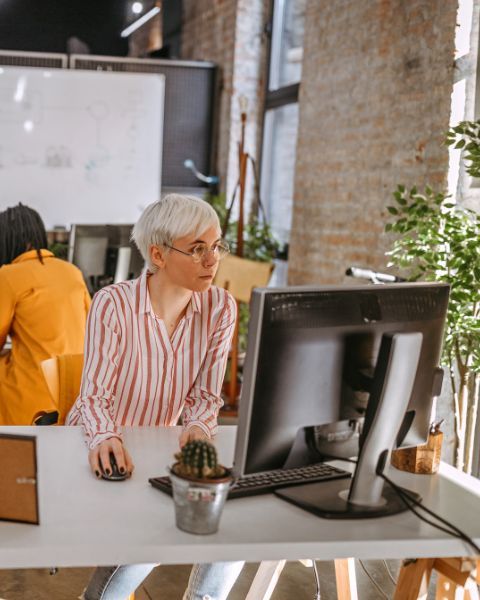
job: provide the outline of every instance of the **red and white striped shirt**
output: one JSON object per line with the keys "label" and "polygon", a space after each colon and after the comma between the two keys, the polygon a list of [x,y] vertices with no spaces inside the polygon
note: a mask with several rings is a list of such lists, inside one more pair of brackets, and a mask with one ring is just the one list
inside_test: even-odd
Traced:
{"label": "red and white striped shirt", "polygon": [[66,425],[83,425],[90,448],[113,436],[120,437],[119,426],[174,426],[182,415],[185,428],[196,424],[212,436],[216,431],[218,411],[222,405],[221,390],[236,317],[236,302],[226,290],[212,286],[205,292],[194,292],[183,317],[170,339],[163,321],[153,313],[147,283],[148,273],[144,273],[138,279],[109,286],[99,291],[94,297],[88,317],[85,344],[85,358],[80,393],[67,418]]}

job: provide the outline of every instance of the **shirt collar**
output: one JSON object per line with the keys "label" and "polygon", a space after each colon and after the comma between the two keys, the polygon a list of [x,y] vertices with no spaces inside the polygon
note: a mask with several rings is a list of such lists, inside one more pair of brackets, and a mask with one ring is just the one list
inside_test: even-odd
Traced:
{"label": "shirt collar", "polygon": [[[138,279],[136,287],[136,294],[135,305],[139,314],[151,313],[153,314],[149,291],[148,288],[148,278],[150,274],[146,269]],[[200,298],[198,292],[193,292],[191,299],[186,309],[185,318],[189,319],[196,312],[200,312],[201,306]]]}
{"label": "shirt collar", "polygon": [[192,295],[191,300],[188,305],[186,310],[185,317],[185,318],[189,319],[196,312],[200,312],[201,303],[200,300],[199,293],[197,292],[193,292]]}
{"label": "shirt collar", "polygon": [[[16,257],[12,262],[12,264],[18,263],[34,259],[38,259],[38,255],[37,250],[30,250],[23,253]],[[42,258],[54,257],[54,254],[48,250],[44,249],[40,249],[40,254]]]}

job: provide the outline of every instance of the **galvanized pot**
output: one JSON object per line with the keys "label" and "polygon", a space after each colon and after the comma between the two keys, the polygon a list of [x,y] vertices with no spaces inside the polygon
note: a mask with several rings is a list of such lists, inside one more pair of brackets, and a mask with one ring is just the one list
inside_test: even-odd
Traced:
{"label": "galvanized pot", "polygon": [[198,534],[212,534],[217,532],[221,515],[232,479],[228,470],[226,476],[220,479],[207,480],[203,479],[187,479],[177,475],[170,468],[170,476],[172,483],[177,528],[187,532]]}

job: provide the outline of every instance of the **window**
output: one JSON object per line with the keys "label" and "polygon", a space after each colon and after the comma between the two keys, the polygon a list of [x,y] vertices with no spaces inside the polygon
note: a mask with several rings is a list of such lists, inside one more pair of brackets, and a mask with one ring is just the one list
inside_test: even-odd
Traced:
{"label": "window", "polygon": [[265,104],[262,156],[261,181],[261,196],[264,202],[268,221],[277,237],[285,246],[289,242],[292,214],[296,145],[298,125],[298,95],[302,64],[303,50],[304,20],[306,0],[274,0],[272,8],[268,87]]}

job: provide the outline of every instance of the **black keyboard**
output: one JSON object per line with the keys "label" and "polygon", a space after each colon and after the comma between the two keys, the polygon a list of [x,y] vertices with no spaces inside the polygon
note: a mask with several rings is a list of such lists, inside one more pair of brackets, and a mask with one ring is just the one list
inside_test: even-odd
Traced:
{"label": "black keyboard", "polygon": [[[331,480],[350,477],[350,473],[332,466],[322,463],[304,467],[264,472],[244,476],[235,480],[228,493],[228,499],[252,496],[263,494],[270,493],[279,488],[297,485]],[[172,488],[170,478],[166,476],[162,477],[149,478],[149,481],[154,487],[172,496]]]}

